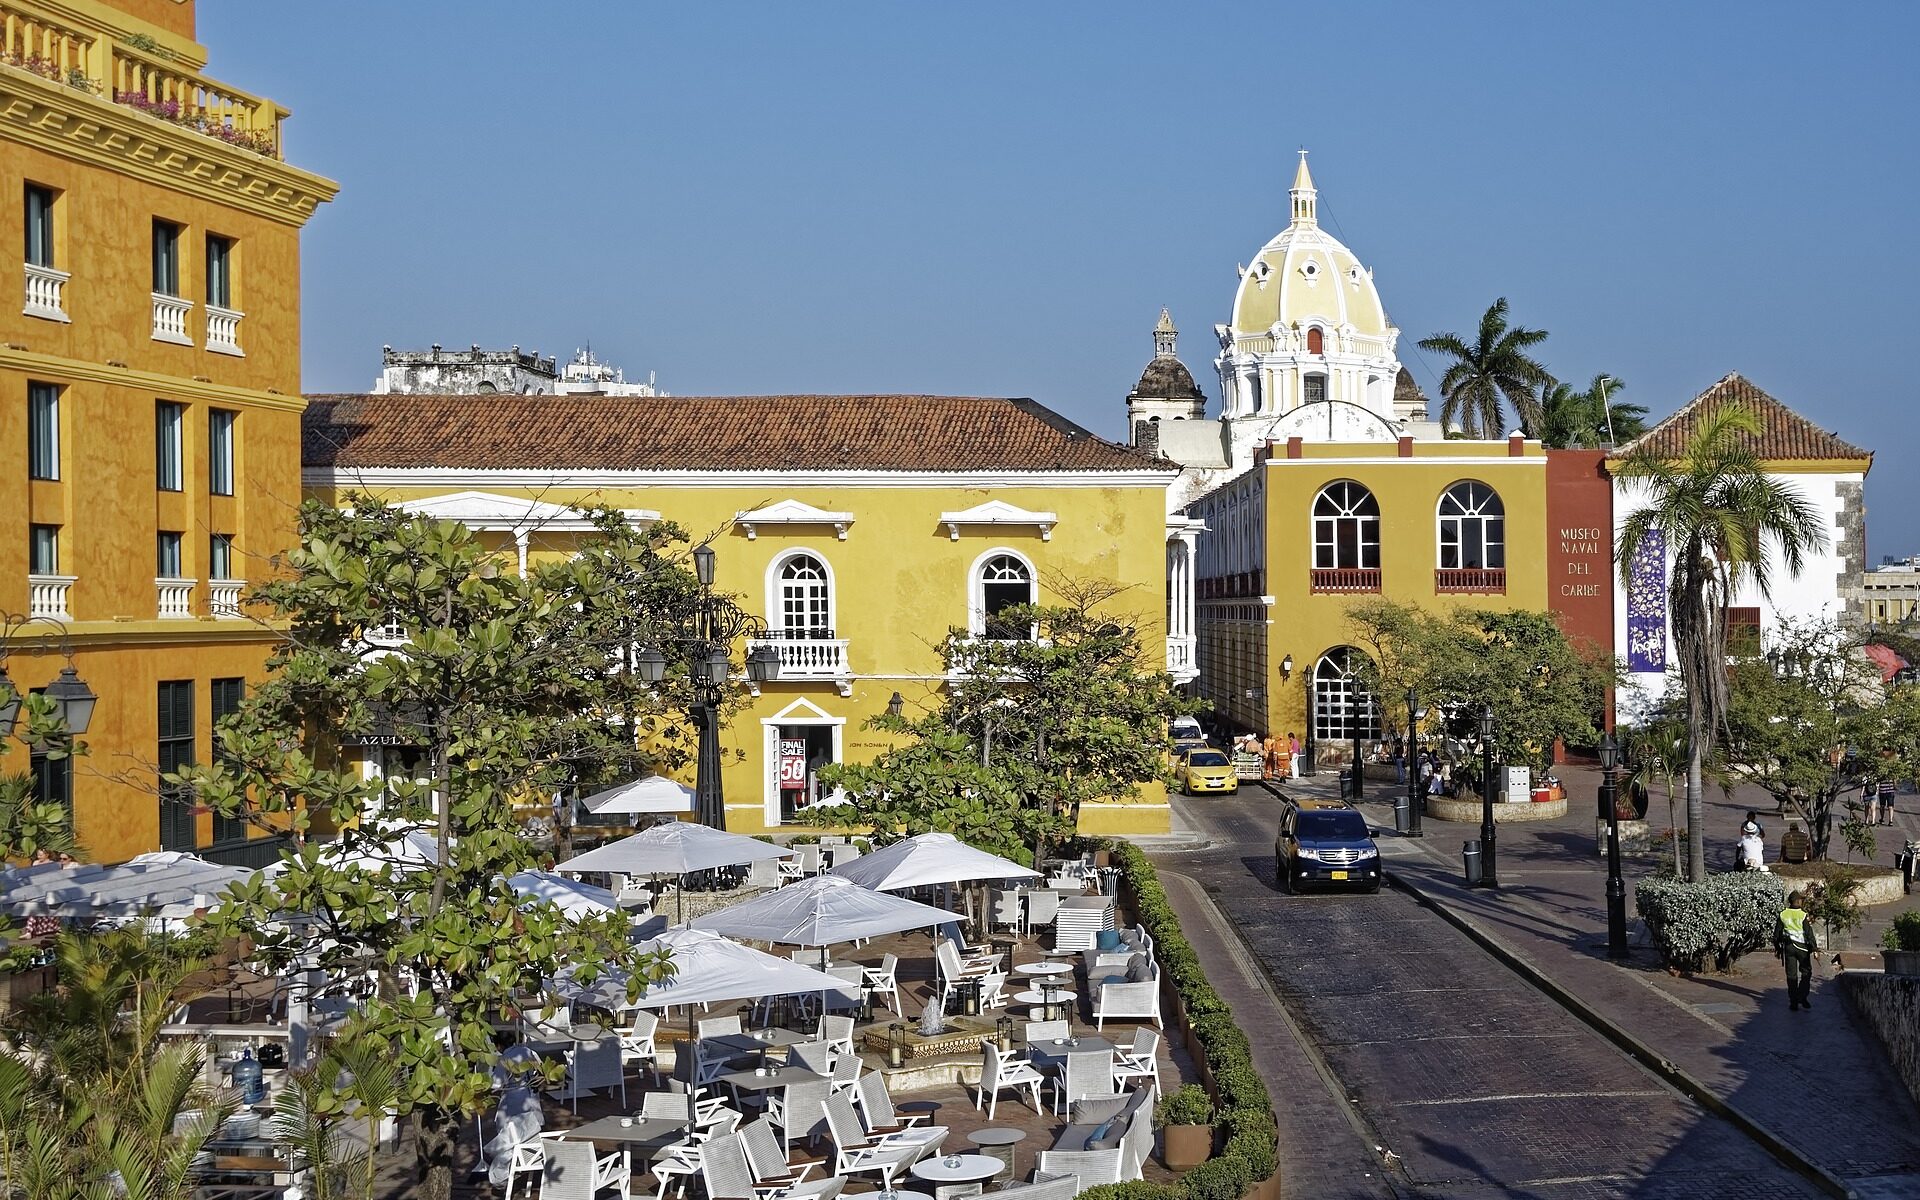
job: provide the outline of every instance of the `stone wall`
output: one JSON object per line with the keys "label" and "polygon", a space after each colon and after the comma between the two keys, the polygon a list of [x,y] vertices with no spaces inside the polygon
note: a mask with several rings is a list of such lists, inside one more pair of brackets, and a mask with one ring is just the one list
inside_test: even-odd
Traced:
{"label": "stone wall", "polygon": [[1862,575],[1866,569],[1866,515],[1864,499],[1864,482],[1849,482],[1836,483],[1838,510],[1836,517],[1835,552],[1843,564],[1837,582],[1838,597],[1842,601],[1844,618],[1853,623],[1864,620],[1866,612]]}
{"label": "stone wall", "polygon": [[1880,1040],[1890,1060],[1911,1094],[1920,1102],[1920,978],[1884,976],[1866,972],[1849,972],[1841,976],[1843,988],[1856,1011],[1862,1015]]}

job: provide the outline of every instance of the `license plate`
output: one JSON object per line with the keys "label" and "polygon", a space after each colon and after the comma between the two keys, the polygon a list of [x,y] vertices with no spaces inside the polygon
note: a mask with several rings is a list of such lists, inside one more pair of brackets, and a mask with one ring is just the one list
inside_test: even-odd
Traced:
{"label": "license plate", "polygon": [[1335,870],[1330,873],[1331,878],[1336,881],[1341,880],[1346,880],[1350,874],[1346,871],[1342,870]]}

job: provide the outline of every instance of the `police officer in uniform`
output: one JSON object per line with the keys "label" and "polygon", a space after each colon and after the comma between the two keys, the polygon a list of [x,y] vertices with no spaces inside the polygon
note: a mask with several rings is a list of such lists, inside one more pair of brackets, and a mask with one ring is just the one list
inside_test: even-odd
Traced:
{"label": "police officer in uniform", "polygon": [[1791,1012],[1810,1007],[1809,993],[1813,967],[1813,954],[1819,949],[1807,914],[1801,907],[1805,897],[1801,891],[1795,891],[1788,898],[1787,907],[1779,913],[1775,933],[1776,952],[1784,961]]}

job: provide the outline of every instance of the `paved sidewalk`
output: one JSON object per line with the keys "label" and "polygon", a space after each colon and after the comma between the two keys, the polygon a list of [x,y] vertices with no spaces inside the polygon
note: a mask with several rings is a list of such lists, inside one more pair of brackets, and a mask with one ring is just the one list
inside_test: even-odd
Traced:
{"label": "paved sidewalk", "polygon": [[[1781,970],[1769,953],[1750,954],[1731,975],[1682,978],[1669,975],[1644,945],[1623,965],[1605,959],[1604,860],[1593,852],[1597,771],[1572,767],[1561,772],[1572,798],[1566,819],[1498,827],[1499,891],[1468,889],[1462,885],[1461,844],[1478,837],[1478,826],[1426,819],[1424,839],[1380,838],[1392,875],[1561,987],[1862,1196],[1920,1196],[1920,1114],[1869,1032],[1844,1005],[1829,970],[1819,976],[1810,1013],[1788,1013]],[[1761,810],[1773,842],[1779,822],[1749,796],[1721,797],[1716,789],[1708,806],[1709,862],[1731,857],[1732,835],[1748,806]],[[1372,782],[1362,807],[1374,824],[1392,830],[1392,785]],[[1631,919],[1633,882],[1653,869],[1652,856],[1626,864]],[[1300,791],[1326,794],[1336,785],[1329,775],[1296,784]],[[1912,836],[1912,813],[1884,835]],[[1877,911],[1870,932],[1911,900]]]}

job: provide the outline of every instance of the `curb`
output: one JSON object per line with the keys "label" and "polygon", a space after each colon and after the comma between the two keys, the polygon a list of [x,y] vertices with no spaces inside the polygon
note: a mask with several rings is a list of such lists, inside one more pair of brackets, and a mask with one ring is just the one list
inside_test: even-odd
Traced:
{"label": "curb", "polygon": [[1394,870],[1382,866],[1384,879],[1445,920],[1494,958],[1672,1086],[1739,1129],[1785,1165],[1839,1200],[1854,1200],[1858,1195],[1846,1182],[1814,1162],[1668,1058],[1616,1024],[1498,940]]}

